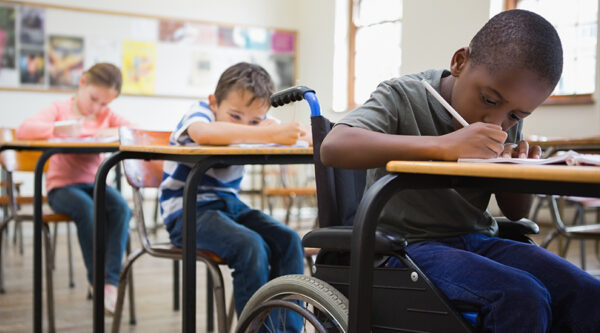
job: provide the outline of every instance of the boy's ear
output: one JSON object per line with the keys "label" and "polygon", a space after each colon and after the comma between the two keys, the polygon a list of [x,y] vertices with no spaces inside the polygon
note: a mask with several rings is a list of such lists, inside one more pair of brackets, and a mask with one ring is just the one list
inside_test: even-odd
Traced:
{"label": "boy's ear", "polygon": [[84,74],[80,76],[79,85],[79,87],[85,86],[86,82],[86,75]]}
{"label": "boy's ear", "polygon": [[217,104],[216,97],[214,94],[209,94],[208,99],[210,109],[213,111],[217,110],[218,106]]}
{"label": "boy's ear", "polygon": [[455,52],[452,58],[451,62],[450,71],[453,77],[457,77],[461,74],[469,60],[469,47],[463,47]]}

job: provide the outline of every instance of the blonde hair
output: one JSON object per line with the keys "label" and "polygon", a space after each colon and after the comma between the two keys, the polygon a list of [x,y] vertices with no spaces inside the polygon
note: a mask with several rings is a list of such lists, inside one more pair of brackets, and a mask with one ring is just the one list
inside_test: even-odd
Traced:
{"label": "blonde hair", "polygon": [[109,63],[97,63],[86,71],[83,75],[85,75],[86,82],[89,84],[115,89],[119,95],[121,91],[122,81],[122,75],[120,69],[114,65]]}

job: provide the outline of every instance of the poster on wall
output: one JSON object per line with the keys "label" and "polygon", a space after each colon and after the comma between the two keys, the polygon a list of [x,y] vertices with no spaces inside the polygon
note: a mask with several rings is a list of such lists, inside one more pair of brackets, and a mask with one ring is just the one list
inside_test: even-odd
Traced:
{"label": "poster on wall", "polygon": [[15,10],[11,7],[4,7],[0,6],[0,70],[5,69],[14,69],[15,67],[16,46],[15,29]]}
{"label": "poster on wall", "polygon": [[45,84],[45,53],[44,48],[45,34],[45,10],[41,8],[24,6],[20,8],[19,57],[19,71],[21,84],[28,84],[41,85]]}
{"label": "poster on wall", "polygon": [[45,59],[43,50],[33,49],[21,48],[19,57],[19,61],[20,83],[25,84],[43,85],[45,82]]}
{"label": "poster on wall", "polygon": [[7,86],[18,86],[18,73],[16,69],[16,10],[12,7],[0,6],[0,85]]}
{"label": "poster on wall", "polygon": [[49,36],[48,61],[49,84],[53,87],[68,88],[76,88],[83,72],[84,48],[84,42],[82,37],[75,37],[52,35]]}
{"label": "poster on wall", "polygon": [[155,90],[155,75],[156,53],[156,44],[151,42],[129,41],[124,41],[122,47],[123,56],[122,61],[123,87],[122,86],[123,93],[138,94],[143,94],[145,95],[154,94]]}
{"label": "poster on wall", "polygon": [[112,39],[92,38],[86,38],[85,41],[84,64],[85,69],[92,67],[95,63],[106,62],[110,63],[120,68],[122,67],[122,58],[121,45],[120,41]]}
{"label": "poster on wall", "polygon": [[20,44],[27,44],[29,47],[34,46],[39,46],[43,47],[44,43],[45,21],[45,10],[41,8],[22,6],[20,12]]}
{"label": "poster on wall", "polygon": [[216,45],[217,43],[218,31],[217,26],[210,24],[205,24],[172,20],[161,20],[159,24],[159,41],[162,42],[187,44],[200,45]]}

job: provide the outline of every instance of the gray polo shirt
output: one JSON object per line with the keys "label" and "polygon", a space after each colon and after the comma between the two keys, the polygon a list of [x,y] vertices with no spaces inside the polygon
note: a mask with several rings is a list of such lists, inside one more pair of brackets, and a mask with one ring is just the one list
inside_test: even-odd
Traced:
{"label": "gray polo shirt", "polygon": [[[382,213],[380,223],[388,225],[398,230],[411,242],[454,236],[467,233],[481,233],[493,236],[497,231],[497,223],[486,210],[492,193],[474,190],[436,189],[433,190],[406,190],[394,195]],[[337,123],[388,134],[438,136],[454,131],[452,117],[437,100],[427,93],[419,81],[425,78],[439,93],[441,77],[451,74],[445,70],[431,70],[421,73],[392,79],[381,83],[364,104],[352,111]],[[507,143],[516,143],[522,139],[522,120],[509,130]],[[367,188],[387,173],[384,168],[368,169],[367,178]]]}

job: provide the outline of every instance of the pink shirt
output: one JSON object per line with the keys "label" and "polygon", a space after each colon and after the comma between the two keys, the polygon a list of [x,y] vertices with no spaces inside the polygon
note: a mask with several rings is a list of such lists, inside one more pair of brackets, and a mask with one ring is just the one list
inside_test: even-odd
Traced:
{"label": "pink shirt", "polygon": [[[48,169],[46,176],[46,185],[47,191],[56,188],[79,183],[94,183],[96,172],[103,159],[101,154],[57,154],[50,157]],[[33,116],[25,120],[16,130],[17,139],[30,140],[50,139],[54,137],[54,122],[64,120],[74,119],[75,116],[72,111],[73,98],[66,101],[53,102],[50,106],[45,108]],[[92,136],[102,129],[132,125],[126,119],[111,112],[110,108],[106,108],[97,113],[95,120],[86,120],[83,124],[81,136]]]}

